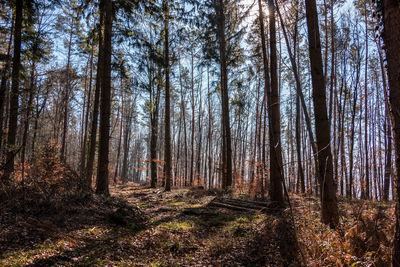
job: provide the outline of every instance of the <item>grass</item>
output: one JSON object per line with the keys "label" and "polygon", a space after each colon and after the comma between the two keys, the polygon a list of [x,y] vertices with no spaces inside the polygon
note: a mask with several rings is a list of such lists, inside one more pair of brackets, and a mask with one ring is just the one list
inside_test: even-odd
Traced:
{"label": "grass", "polygon": [[188,205],[188,203],[181,201],[175,201],[177,202],[173,201],[170,203],[168,203],[172,206],[181,206]]}
{"label": "grass", "polygon": [[75,245],[73,241],[67,240],[60,240],[54,243],[52,242],[45,242],[36,246],[36,248],[28,250],[18,250],[7,254],[3,256],[4,260],[0,261],[0,265],[9,266],[21,266],[32,263],[36,260],[42,258],[51,257],[51,256],[59,254],[64,251],[69,250]]}
{"label": "grass", "polygon": [[158,226],[158,227],[169,230],[182,230],[186,231],[191,229],[195,226],[194,225],[193,221],[184,221],[180,222],[180,221],[173,220],[173,221],[163,223]]}

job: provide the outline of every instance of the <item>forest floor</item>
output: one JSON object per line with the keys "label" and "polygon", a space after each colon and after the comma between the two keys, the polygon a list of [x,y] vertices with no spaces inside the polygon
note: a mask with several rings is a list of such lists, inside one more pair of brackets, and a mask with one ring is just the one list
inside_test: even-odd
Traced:
{"label": "forest floor", "polygon": [[[130,183],[111,187],[111,197],[90,196],[86,201],[70,201],[68,205],[39,212],[20,212],[0,206],[0,266],[302,266],[301,253],[309,266],[389,266],[390,258],[391,238],[393,234],[393,206],[392,202],[353,201],[341,200],[339,204],[341,212],[341,224],[335,231],[320,223],[319,199],[311,197],[292,195],[293,217],[290,208],[280,209],[270,203],[235,199],[217,192],[198,189],[174,189],[170,192],[166,192],[161,189],[152,189],[147,186]],[[292,226],[294,218],[296,227]]]}
{"label": "forest floor", "polygon": [[70,209],[37,215],[29,215],[17,214],[11,211],[4,213],[0,221],[0,266],[86,266],[90,265],[101,266],[279,266],[300,265],[299,258],[288,218],[284,211],[272,208],[263,209],[260,203],[242,201],[232,203],[221,198],[216,198],[215,194],[199,189],[177,189],[167,192],[135,184],[111,187],[111,197],[107,199],[98,198],[85,204],[71,204]]}

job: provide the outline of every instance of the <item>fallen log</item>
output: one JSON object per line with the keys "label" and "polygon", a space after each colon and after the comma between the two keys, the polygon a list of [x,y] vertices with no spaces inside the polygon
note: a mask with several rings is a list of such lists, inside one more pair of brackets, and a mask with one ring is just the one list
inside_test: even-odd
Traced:
{"label": "fallen log", "polygon": [[207,204],[210,206],[218,207],[228,209],[242,211],[250,212],[254,212],[256,210],[248,208],[239,206],[236,206],[220,202],[216,202],[214,201]]}
{"label": "fallen log", "polygon": [[250,203],[238,201],[227,199],[222,200],[224,201],[220,201],[220,202],[228,204],[233,205],[239,206],[251,209],[258,210],[264,209],[268,206],[264,205],[262,207],[262,205]]}

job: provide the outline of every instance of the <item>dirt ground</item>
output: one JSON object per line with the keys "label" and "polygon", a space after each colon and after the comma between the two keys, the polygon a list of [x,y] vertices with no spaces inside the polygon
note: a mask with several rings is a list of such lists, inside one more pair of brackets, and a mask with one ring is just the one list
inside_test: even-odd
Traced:
{"label": "dirt ground", "polygon": [[11,211],[4,213],[0,221],[0,266],[7,266],[300,266],[300,258],[285,211],[259,208],[262,203],[243,202],[239,201],[224,202],[222,198],[218,198],[212,193],[199,189],[177,189],[167,193],[160,189],[153,189],[137,184],[130,184],[111,188],[111,198],[98,198],[84,203],[71,205],[68,209],[33,215],[19,214]]}

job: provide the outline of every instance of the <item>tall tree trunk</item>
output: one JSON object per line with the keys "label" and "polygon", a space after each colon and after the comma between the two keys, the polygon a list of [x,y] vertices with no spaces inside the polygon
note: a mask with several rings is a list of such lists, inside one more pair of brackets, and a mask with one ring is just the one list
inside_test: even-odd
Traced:
{"label": "tall tree trunk", "polygon": [[397,180],[395,184],[396,186],[396,231],[394,241],[392,259],[392,266],[400,266],[400,104],[400,31],[400,8],[398,0],[383,0],[383,22],[384,28],[383,37],[386,47],[386,57],[388,65],[388,71],[389,97],[391,108],[393,133],[394,137],[394,146],[396,154],[395,162],[396,168],[396,174],[395,176]]}
{"label": "tall tree trunk", "polygon": [[[276,9],[273,0],[269,0],[269,19],[270,41],[270,64],[271,80],[269,97],[267,93],[269,115],[270,151],[270,194],[271,200],[279,203],[283,203],[283,195],[282,184],[284,181],[284,176],[282,155],[280,125],[280,102],[278,85],[277,68],[276,34],[275,15]],[[264,64],[266,61],[264,58]]]}
{"label": "tall tree trunk", "polygon": [[67,145],[66,140],[68,133],[69,111],[69,102],[71,90],[71,80],[70,82],[71,74],[70,69],[71,55],[72,45],[73,29],[72,20],[71,23],[70,28],[71,26],[68,44],[68,49],[67,62],[66,71],[67,73],[65,90],[63,102],[64,106],[63,123],[63,128],[62,143],[60,155],[61,160],[65,162],[66,158],[65,159],[66,155]]}
{"label": "tall tree trunk", "polygon": [[305,192],[305,181],[303,168],[302,164],[301,149],[300,128],[300,105],[299,96],[297,93],[296,98],[296,125],[295,129],[296,141],[296,146],[298,166],[298,174],[300,181],[301,194]]}
{"label": "tall tree trunk", "polygon": [[12,84],[10,96],[10,106],[8,126],[7,146],[8,146],[3,178],[5,181],[9,180],[11,174],[14,170],[14,158],[17,151],[15,147],[16,143],[16,138],[18,119],[19,93],[19,85],[21,61],[21,38],[23,15],[23,0],[16,0],[15,13],[15,20],[14,43],[13,59],[12,78]]}
{"label": "tall tree trunk", "polygon": [[111,66],[112,44],[112,31],[113,15],[112,0],[104,0],[105,17],[104,18],[104,50],[103,73],[101,87],[100,125],[99,130],[100,135],[99,140],[98,170],[97,173],[97,184],[96,193],[109,195],[108,183],[109,185],[108,176],[109,152],[110,127],[111,105]]}
{"label": "tall tree trunk", "polygon": [[385,124],[385,129],[386,133],[385,137],[387,141],[385,143],[387,144],[385,152],[385,159],[386,157],[385,164],[385,172],[384,181],[383,200],[386,201],[390,198],[389,197],[390,179],[392,170],[392,134],[389,121]]}
{"label": "tall tree trunk", "polygon": [[165,149],[164,153],[165,161],[165,190],[170,192],[171,188],[172,165],[171,144],[171,131],[170,114],[171,116],[170,107],[170,80],[169,73],[170,69],[169,56],[169,5],[168,0],[163,0],[164,25],[164,57],[165,85],[165,134]]}
{"label": "tall tree trunk", "polygon": [[22,183],[24,183],[25,168],[26,148],[28,135],[28,131],[30,122],[30,119],[33,101],[35,93],[35,63],[33,63],[32,66],[30,77],[31,81],[30,82],[29,94],[28,101],[26,107],[26,112],[23,133],[22,142],[21,153],[22,173]]}
{"label": "tall tree trunk", "polygon": [[129,140],[130,132],[131,116],[129,115],[124,119],[126,120],[125,125],[123,141],[123,149],[124,153],[123,157],[121,175],[121,179],[123,183],[126,183],[128,179],[127,180],[128,170],[128,166],[129,146]]}
{"label": "tall tree trunk", "polygon": [[322,222],[331,226],[334,227],[338,224],[339,218],[336,194],[336,189],[333,177],[332,155],[330,145],[330,127],[327,114],[325,81],[323,71],[320,39],[317,9],[315,0],[306,0],[306,13],[308,33],[309,48],[309,52],[311,67],[311,71],[313,90],[313,97],[315,120],[316,134],[318,154],[319,173],[321,189],[322,215]]}
{"label": "tall tree trunk", "polygon": [[227,67],[226,48],[225,23],[225,8],[223,0],[219,0],[218,3],[217,13],[218,15],[218,31],[219,53],[220,53],[219,57],[221,72],[221,88],[222,110],[222,114],[221,118],[222,122],[222,163],[222,188],[225,190],[232,185],[232,158],[231,137],[229,109],[228,79]]}
{"label": "tall tree trunk", "polygon": [[[201,174],[201,162],[202,156],[201,158],[202,152],[202,119],[202,97],[200,87],[199,88],[198,92],[199,98],[199,103],[200,103],[198,115],[198,131],[199,137],[198,135],[197,152],[197,158],[196,171],[195,171],[197,179],[197,186],[200,186],[201,184],[200,178],[202,177]],[[199,83],[202,84],[202,82]]]}
{"label": "tall tree trunk", "polygon": [[0,94],[0,155],[2,155],[3,133],[4,133],[5,125],[3,127],[4,121],[5,99],[6,96],[7,86],[9,79],[9,73],[11,66],[11,53],[13,36],[14,26],[14,21],[12,18],[11,24],[11,28],[10,33],[9,42],[7,50],[7,59],[1,75]]}
{"label": "tall tree trunk", "polygon": [[213,185],[213,181],[212,162],[212,136],[213,138],[212,129],[212,125],[213,119],[211,109],[212,109],[211,104],[210,83],[210,73],[209,66],[207,66],[207,90],[208,110],[208,188],[211,189]]}
{"label": "tall tree trunk", "polygon": [[[152,107],[151,118],[151,126],[150,149],[150,153],[151,161],[150,165],[151,173],[151,187],[154,188],[157,186],[157,150],[158,128],[159,105],[160,91],[161,84],[159,81],[157,84],[157,88],[154,96]],[[159,79],[161,79],[161,74],[158,75]]]}
{"label": "tall tree trunk", "polygon": [[[299,76],[298,65],[296,62],[295,53],[297,51],[291,52],[288,36],[286,32],[286,28],[283,22],[283,19],[278,6],[276,6],[284,36],[291,63],[292,70],[295,78],[296,86],[296,93],[299,95],[301,107],[303,111],[305,121],[311,148],[313,153],[314,164],[316,180],[319,181],[318,162],[318,155],[315,141],[314,140],[314,134],[313,134],[311,121],[305,100],[304,95],[302,91],[301,81]],[[296,35],[297,33],[297,27],[296,29]]]}
{"label": "tall tree trunk", "polygon": [[89,116],[91,104],[92,87],[93,73],[93,61],[94,45],[92,45],[92,47],[90,57],[90,67],[89,82],[88,95],[87,104],[84,121],[84,131],[82,144],[81,159],[81,177],[85,177],[86,154],[87,144],[88,125],[89,123]]}
{"label": "tall tree trunk", "polygon": [[189,176],[190,182],[190,186],[193,186],[194,178],[195,175],[194,170],[194,156],[195,150],[194,152],[195,132],[195,109],[194,88],[194,55],[192,50],[191,52],[191,96],[192,116],[191,137],[191,149],[190,170],[190,178]]}
{"label": "tall tree trunk", "polygon": [[358,52],[357,62],[356,69],[356,79],[354,88],[353,99],[352,111],[351,120],[350,146],[349,159],[349,186],[348,186],[346,195],[350,200],[353,196],[353,183],[354,177],[353,179],[354,157],[354,147],[355,139],[354,141],[355,131],[355,121],[357,105],[358,91],[358,85],[360,77],[360,61],[359,50]]}
{"label": "tall tree trunk", "polygon": [[98,120],[99,111],[100,93],[102,85],[103,65],[104,65],[103,60],[104,60],[103,53],[103,39],[102,28],[104,24],[104,0],[102,0],[99,7],[100,15],[100,25],[98,31],[99,44],[98,45],[98,57],[96,79],[95,92],[93,104],[93,108],[91,120],[91,129],[89,141],[89,147],[88,158],[86,168],[86,179],[90,187],[92,183],[93,170],[95,157],[97,140],[97,136]]}
{"label": "tall tree trunk", "polygon": [[121,112],[120,117],[121,115],[120,124],[119,134],[118,143],[117,154],[116,163],[113,180],[115,184],[117,183],[117,179],[120,159],[121,150],[122,140],[123,118],[124,120],[125,109],[124,105],[125,103],[122,82],[122,77],[121,80]]}
{"label": "tall tree trunk", "polygon": [[366,53],[365,57],[364,84],[364,111],[365,115],[364,120],[364,137],[365,157],[365,195],[361,197],[365,199],[370,199],[370,195],[369,168],[370,168],[369,163],[369,159],[368,136],[368,34],[367,11],[367,1],[365,1],[365,10],[364,8],[365,14],[365,36],[366,40],[365,41]]}

